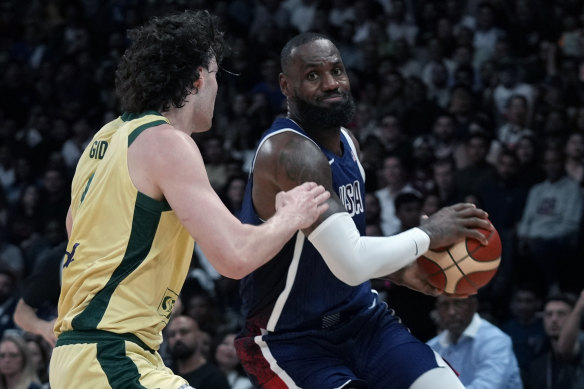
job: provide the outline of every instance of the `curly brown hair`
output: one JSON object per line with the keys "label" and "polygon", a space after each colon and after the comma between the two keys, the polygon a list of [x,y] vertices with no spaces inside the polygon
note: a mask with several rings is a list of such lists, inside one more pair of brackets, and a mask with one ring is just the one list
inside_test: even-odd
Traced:
{"label": "curly brown hair", "polygon": [[219,65],[226,49],[223,33],[219,28],[219,19],[207,11],[185,11],[181,13],[163,17],[155,17],[143,26],[127,31],[131,44],[122,57],[116,71],[116,93],[120,99],[122,111],[130,113],[141,113],[148,110],[166,111],[172,106],[178,108],[183,106],[186,98],[194,89],[193,83],[199,78],[198,67],[207,68],[214,57]]}

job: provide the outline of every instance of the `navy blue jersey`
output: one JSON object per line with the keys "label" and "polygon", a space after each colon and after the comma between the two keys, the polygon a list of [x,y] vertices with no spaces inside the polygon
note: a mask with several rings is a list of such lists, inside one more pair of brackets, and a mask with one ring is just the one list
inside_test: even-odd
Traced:
{"label": "navy blue jersey", "polygon": [[[353,315],[370,307],[376,299],[368,281],[354,288],[337,279],[329,269],[319,253],[300,230],[272,260],[242,280],[240,290],[246,322],[245,333],[251,336],[265,332],[295,331],[314,328],[325,328],[329,325],[333,325],[345,315]],[[355,147],[348,133],[343,129],[341,136],[343,155],[339,156],[321,147],[330,164],[333,188],[348,212],[352,217],[360,233],[364,235],[365,227],[364,196],[365,198],[364,171],[358,159]],[[246,189],[240,217],[242,222],[256,225],[262,222],[255,212],[252,202],[253,166]],[[308,138],[306,134],[293,120],[280,118],[273,123],[272,127],[263,134],[258,149],[267,138],[281,132],[292,131]]]}

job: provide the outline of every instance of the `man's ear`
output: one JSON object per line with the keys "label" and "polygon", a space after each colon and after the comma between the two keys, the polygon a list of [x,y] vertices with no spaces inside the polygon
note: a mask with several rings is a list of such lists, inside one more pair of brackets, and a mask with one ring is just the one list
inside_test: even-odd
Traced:
{"label": "man's ear", "polygon": [[284,73],[280,73],[279,76],[279,83],[281,91],[284,95],[284,96],[289,97],[289,90],[288,92],[289,85],[288,81]]}
{"label": "man's ear", "polygon": [[201,67],[198,68],[199,75],[198,79],[193,82],[193,90],[196,92],[194,93],[198,92],[204,83],[203,77],[203,73],[204,69]]}

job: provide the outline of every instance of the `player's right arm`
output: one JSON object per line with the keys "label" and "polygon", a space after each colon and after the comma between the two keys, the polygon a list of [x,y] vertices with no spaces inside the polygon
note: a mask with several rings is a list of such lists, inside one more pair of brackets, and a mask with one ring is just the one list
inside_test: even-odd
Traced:
{"label": "player's right arm", "polygon": [[[268,139],[261,147],[256,158],[254,172],[254,190],[253,195],[254,205],[260,217],[267,219],[275,212],[270,205],[270,200],[279,190],[287,190],[303,182],[315,182],[325,187],[332,194],[328,201],[329,208],[311,226],[303,230],[305,234],[317,249],[335,276],[347,284],[357,285],[372,278],[387,276],[411,264],[432,245],[452,243],[465,236],[473,237],[486,244],[486,239],[475,228],[492,228],[486,219],[486,213],[469,204],[462,204],[443,210],[435,217],[428,220],[422,228],[415,228],[398,235],[390,237],[361,237],[354,223],[336,194],[337,190],[332,187],[332,178],[329,162],[321,151],[314,143],[302,136],[291,132],[284,132]],[[425,293],[436,293],[433,289],[421,280],[401,279],[408,286]]]}
{"label": "player's right arm", "polygon": [[243,225],[226,207],[210,185],[201,154],[196,144],[190,136],[168,125],[163,125],[145,130],[131,145],[128,152],[128,164],[131,178],[137,189],[155,199],[166,199],[177,216],[201,247],[216,270],[224,276],[237,279],[245,276],[271,259],[292,236],[297,230],[309,226],[327,207],[325,201],[329,195],[324,189],[312,183],[303,185],[284,193],[279,193],[272,201],[277,210],[274,219],[260,226]]}

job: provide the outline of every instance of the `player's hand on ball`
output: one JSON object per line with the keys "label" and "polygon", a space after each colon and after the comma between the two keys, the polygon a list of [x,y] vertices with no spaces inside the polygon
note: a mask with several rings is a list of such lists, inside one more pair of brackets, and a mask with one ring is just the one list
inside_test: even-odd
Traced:
{"label": "player's hand on ball", "polygon": [[427,275],[415,261],[413,263],[385,277],[394,283],[428,295],[435,296],[441,295],[442,291],[429,283]]}
{"label": "player's hand on ball", "polygon": [[486,237],[477,229],[490,230],[494,229],[488,219],[488,214],[474,205],[469,203],[459,203],[457,204],[443,208],[428,218],[422,220],[420,228],[428,234],[430,238],[430,248],[438,248],[447,246],[463,238],[468,237],[478,240],[481,244],[486,245],[487,241]]}

